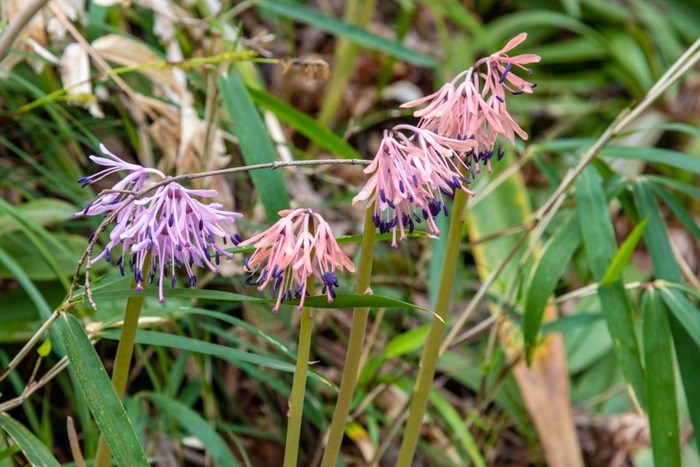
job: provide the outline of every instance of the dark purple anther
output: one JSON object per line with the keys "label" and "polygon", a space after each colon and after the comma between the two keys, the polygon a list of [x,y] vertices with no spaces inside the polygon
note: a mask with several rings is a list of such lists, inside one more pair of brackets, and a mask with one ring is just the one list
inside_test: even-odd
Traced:
{"label": "dark purple anther", "polygon": [[512,67],[512,63],[508,63],[504,69],[504,70],[499,80],[499,84],[504,82],[506,78],[508,73],[511,69]]}

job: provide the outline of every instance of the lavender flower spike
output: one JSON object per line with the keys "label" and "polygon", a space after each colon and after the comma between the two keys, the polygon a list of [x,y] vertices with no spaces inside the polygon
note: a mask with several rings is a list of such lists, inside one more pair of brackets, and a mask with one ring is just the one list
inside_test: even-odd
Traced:
{"label": "lavender flower spike", "polygon": [[256,285],[261,292],[270,284],[272,298],[276,298],[276,303],[272,310],[276,313],[283,302],[294,297],[300,299],[299,310],[303,308],[305,297],[309,295],[307,288],[307,279],[313,275],[324,284],[321,292],[327,295],[329,304],[336,296],[335,288],[339,286],[336,274],[337,270],[355,271],[354,264],[342,251],[337,243],[328,223],[317,213],[309,209],[280,210],[281,219],[265,231],[250,238],[239,245],[254,245],[255,250],[251,257],[244,262],[246,270],[252,274],[245,280],[248,285]]}
{"label": "lavender flower spike", "polygon": [[[89,179],[88,184],[121,170],[129,173],[112,189],[132,192],[110,193],[101,196],[90,208],[75,214],[74,217],[107,213],[127,204],[118,214],[108,242],[102,252],[91,260],[91,265],[102,259],[111,260],[112,250],[121,244],[121,253],[116,262],[124,276],[126,266],[133,273],[137,290],[142,291],[146,279],[150,284],[157,276],[160,302],[164,302],[163,285],[167,277],[174,288],[176,281],[176,268],[185,268],[190,286],[197,284],[193,266],[206,267],[216,273],[221,254],[227,257],[234,256],[216,243],[215,237],[221,237],[225,245],[229,238],[235,245],[241,241],[240,235],[232,232],[230,226],[241,214],[224,210],[219,203],[204,204],[194,197],[210,198],[216,195],[216,190],[200,190],[188,189],[174,182],[158,187],[152,195],[136,199],[133,192],[145,187],[149,173],[163,180],[167,177],[160,171],[125,162],[108,152],[112,160],[92,156],[92,160],[109,168]],[[150,251],[150,266],[146,268],[146,257]]]}

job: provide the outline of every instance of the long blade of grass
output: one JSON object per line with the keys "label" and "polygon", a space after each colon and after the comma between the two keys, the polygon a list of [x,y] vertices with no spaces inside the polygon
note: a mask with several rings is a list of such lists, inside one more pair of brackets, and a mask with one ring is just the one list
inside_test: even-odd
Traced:
{"label": "long blade of grass", "polygon": [[645,228],[648,223],[648,218],[644,218],[633,230],[630,234],[623,242],[618,250],[615,254],[601,281],[601,285],[605,285],[613,283],[621,279],[623,270],[628,263],[635,248],[642,237]]}
{"label": "long blade of grass", "polygon": [[220,466],[230,466],[234,467],[239,465],[224,439],[213,429],[209,425],[199,414],[186,405],[166,395],[152,392],[141,393],[140,396],[152,402],[171,419],[175,421],[184,431],[197,438],[201,441],[215,463]]}
{"label": "long blade of grass", "polygon": [[376,50],[417,65],[427,67],[437,67],[437,61],[429,56],[408,48],[399,42],[376,35],[364,29],[335,18],[325,15],[314,9],[298,4],[286,3],[270,0],[258,0],[257,5],[266,11],[302,22],[332,34],[346,38],[360,45]]}
{"label": "long blade of grass", "polygon": [[[223,100],[224,107],[234,122],[234,132],[237,138],[245,163],[250,165],[273,162],[277,157],[271,139],[240,75],[232,73],[219,76],[218,84]],[[278,218],[278,212],[289,207],[289,195],[284,182],[282,172],[269,170],[251,171],[250,176],[264,206],[268,222],[272,223]]]}
{"label": "long blade of grass", "polygon": [[321,125],[314,119],[302,112],[295,109],[284,102],[265,92],[248,86],[248,91],[251,97],[256,104],[272,112],[281,120],[285,122],[315,143],[336,155],[348,159],[361,158],[360,154],[344,140],[325,126]]}
{"label": "long blade of grass", "polygon": [[[700,400],[697,396],[700,392],[700,374],[697,370],[697,363],[700,359],[700,348],[697,344],[696,336],[677,317],[694,313],[685,305],[685,310],[674,309],[677,301],[684,305],[683,300],[675,296],[676,300],[666,302],[674,313],[669,316],[674,346],[684,388],[690,416],[693,425],[696,444],[700,447]],[[683,283],[682,273],[674,257],[666,227],[658,205],[647,182],[638,179],[633,185],[634,196],[640,216],[650,216],[649,224],[644,234],[645,242],[650,254],[655,273],[658,278],[671,282]],[[675,394],[668,394],[668,398],[674,398]]]}
{"label": "long blade of grass", "polygon": [[672,337],[667,315],[668,311],[657,290],[649,289],[643,299],[643,337],[645,362],[647,373],[647,388],[649,423],[651,433],[654,464],[658,467],[672,467],[681,465],[680,454],[680,440],[677,401],[675,397],[668,397],[675,394],[675,381],[672,345]]}
{"label": "long blade of grass", "polygon": [[[578,216],[587,259],[594,279],[599,282],[603,280],[616,254],[616,245],[612,222],[608,213],[608,206],[601,178],[592,166],[582,172],[575,185],[575,195],[578,205]],[[620,343],[614,347],[619,362],[641,405],[645,408],[646,400],[645,374],[641,361],[641,352],[635,331],[631,308],[622,281],[618,280],[609,284],[603,285],[598,289],[598,295],[601,302],[601,309],[613,341]]]}
{"label": "long blade of grass", "polygon": [[70,362],[69,369],[73,385],[83,396],[115,459],[119,465],[142,466],[149,466],[133,427],[104,367],[90,341],[83,327],[75,317],[69,314],[63,314],[54,325],[54,329],[58,338],[62,343]]}
{"label": "long blade of grass", "polygon": [[5,413],[0,413],[0,427],[13,438],[31,465],[54,467],[60,467],[59,463],[39,439],[35,436],[22,424]]}
{"label": "long blade of grass", "polygon": [[524,324],[524,337],[527,363],[531,364],[532,352],[536,345],[541,324],[547,302],[554,291],[559,280],[563,274],[574,252],[581,242],[581,236],[577,218],[571,217],[558,229],[544,246],[543,253],[536,265],[527,289],[527,295],[525,301]]}

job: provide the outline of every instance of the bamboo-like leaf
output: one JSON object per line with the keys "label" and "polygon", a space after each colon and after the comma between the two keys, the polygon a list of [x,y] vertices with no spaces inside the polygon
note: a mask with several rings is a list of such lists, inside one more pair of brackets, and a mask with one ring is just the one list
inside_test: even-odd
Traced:
{"label": "bamboo-like leaf", "polygon": [[536,345],[542,319],[547,302],[554,291],[559,280],[567,267],[574,252],[581,242],[581,235],[577,220],[571,216],[552,236],[545,245],[543,253],[536,265],[527,289],[527,295],[525,301],[524,326],[524,337],[526,353],[526,360],[531,363],[532,352]]}
{"label": "bamboo-like leaf", "polygon": [[395,57],[420,66],[431,67],[437,66],[437,61],[429,56],[408,48],[399,42],[373,34],[365,29],[323,14],[316,10],[299,4],[282,2],[270,0],[257,0],[256,5],[268,12],[293,19],[315,27],[332,34],[346,38],[360,45],[383,52]]}
{"label": "bamboo-like leaf", "polygon": [[265,92],[248,86],[248,91],[251,97],[256,104],[272,112],[283,121],[320,146],[325,148],[332,153],[343,158],[351,159],[355,158],[357,159],[361,158],[360,154],[344,140],[328,128],[319,124],[317,121],[306,114],[295,109],[284,102]]}
{"label": "bamboo-like leaf", "polygon": [[429,396],[430,400],[452,431],[459,442],[460,447],[464,450],[473,464],[478,467],[484,467],[486,463],[472,435],[460,415],[455,408],[436,391],[431,391]]}
{"label": "bamboo-like leaf", "polygon": [[[608,213],[608,206],[601,178],[593,167],[588,167],[576,181],[575,190],[579,221],[587,259],[594,279],[599,282],[603,279],[616,254],[616,245],[612,222]],[[641,353],[634,326],[631,309],[625,289],[621,280],[601,285],[597,291],[601,304],[601,310],[615,345],[616,356],[642,407],[646,406],[646,395],[645,375],[641,360]]]}
{"label": "bamboo-like leaf", "polygon": [[[230,73],[219,76],[218,84],[223,100],[224,107],[234,122],[234,132],[237,138],[245,162],[249,165],[272,162],[276,160],[276,154],[272,143],[265,126],[253,102],[241,77],[235,73]],[[268,224],[277,221],[278,212],[289,207],[289,197],[281,171],[259,170],[250,172],[250,176],[261,200],[265,208]]]}
{"label": "bamboo-like leaf", "polygon": [[[693,333],[687,326],[696,327],[694,317],[700,315],[685,303],[688,299],[673,289],[670,296],[675,300],[667,300],[668,294],[663,293],[664,299],[673,313],[669,317],[675,351],[682,379],[690,416],[694,429],[696,444],[700,446],[700,400],[697,396],[700,392],[700,374],[697,370],[697,363],[700,359],[700,348],[697,344],[698,335]],[[644,234],[645,242],[650,254],[655,273],[658,278],[671,282],[679,283],[683,282],[680,268],[674,258],[667,230],[658,205],[647,182],[638,179],[633,185],[634,195],[640,216],[649,216],[650,220]],[[678,317],[688,316],[688,321],[684,323]],[[670,393],[667,397],[674,397]]]}
{"label": "bamboo-like leaf", "polygon": [[[136,335],[136,342],[140,344],[174,348],[219,357],[235,365],[241,362],[249,363],[259,366],[286,372],[293,373],[295,368],[293,364],[271,357],[262,356],[217,344],[207,342],[189,337],[146,330],[139,330]],[[113,340],[118,340],[121,333],[117,330],[108,330],[101,333],[101,337]],[[310,372],[310,378],[314,378],[318,381],[330,386],[331,384],[324,378],[313,372]]]}
{"label": "bamboo-like leaf", "polygon": [[700,226],[699,228],[697,222],[693,217],[675,196],[659,184],[653,184],[654,191],[657,193],[665,205],[669,207],[679,221],[684,225],[686,229],[694,235],[700,241]]}
{"label": "bamboo-like leaf", "polygon": [[147,460],[133,428],[106,371],[92,345],[83,327],[73,315],[63,314],[54,325],[55,333],[65,349],[70,364],[69,369],[74,388],[82,394],[117,463],[124,466],[148,466]]}
{"label": "bamboo-like leaf", "polygon": [[676,397],[673,355],[672,348],[672,338],[667,316],[667,310],[656,289],[649,289],[643,298],[643,335],[645,363],[647,372],[647,388],[649,423],[651,433],[654,463],[658,467],[673,467],[681,465],[678,411]]}
{"label": "bamboo-like leaf", "polygon": [[176,422],[184,431],[197,438],[203,443],[206,452],[210,454],[214,462],[220,466],[238,466],[239,464],[223,438],[213,429],[209,425],[199,414],[186,405],[166,395],[152,392],[147,392],[139,395],[156,404],[161,411],[165,413],[167,417]]}
{"label": "bamboo-like leaf", "polygon": [[621,278],[623,269],[627,265],[636,246],[641,239],[645,228],[648,223],[648,218],[644,218],[633,230],[630,234],[623,242],[618,250],[615,254],[601,281],[600,280],[601,285],[606,285],[615,282]]}
{"label": "bamboo-like leaf", "polygon": [[13,438],[24,454],[31,465],[41,466],[56,467],[61,466],[58,462],[40,440],[35,436],[22,424],[5,413],[0,413],[0,427]]}

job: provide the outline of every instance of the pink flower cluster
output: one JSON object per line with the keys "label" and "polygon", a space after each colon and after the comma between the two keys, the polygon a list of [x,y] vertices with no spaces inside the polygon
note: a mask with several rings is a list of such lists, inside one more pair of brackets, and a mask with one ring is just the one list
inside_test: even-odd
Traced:
{"label": "pink flower cluster", "polygon": [[329,304],[336,296],[335,288],[339,286],[335,270],[346,270],[354,273],[354,264],[341,250],[333,235],[329,225],[321,215],[309,209],[293,209],[279,212],[281,219],[265,231],[241,243],[241,246],[252,245],[256,248],[250,259],[245,260],[245,269],[252,274],[245,280],[248,285],[256,285],[261,292],[270,284],[271,296],[277,300],[273,310],[278,311],[280,305],[293,297],[300,299],[299,310],[303,308],[305,297],[309,295],[307,288],[309,277],[314,276],[324,284],[320,293],[327,294]]}
{"label": "pink flower cluster", "polygon": [[[171,287],[176,285],[176,268],[185,268],[190,286],[197,281],[193,266],[205,266],[216,273],[221,254],[228,257],[234,256],[216,243],[215,236],[221,238],[224,245],[230,240],[235,245],[241,242],[242,238],[229,227],[241,214],[224,210],[219,203],[204,204],[194,197],[210,198],[216,195],[216,190],[200,190],[188,189],[177,183],[171,182],[155,188],[152,194],[136,199],[135,192],[145,187],[148,176],[154,176],[162,181],[167,178],[162,172],[125,162],[101,145],[101,150],[107,157],[90,156],[92,161],[107,168],[92,176],[82,178],[78,181],[85,187],[114,173],[123,171],[128,174],[110,190],[73,217],[109,214],[119,209],[109,241],[102,252],[91,260],[92,265],[103,258],[110,263],[113,249],[120,245],[122,252],[116,262],[124,276],[126,266],[133,273],[138,291],[142,290],[147,277],[149,283],[158,277],[159,299],[163,303],[163,285],[166,275],[170,276]],[[146,258],[150,252],[150,266],[146,267]]]}
{"label": "pink flower cluster", "polygon": [[455,190],[462,190],[470,195],[476,194],[466,187],[481,170],[480,164],[491,172],[491,160],[495,153],[498,161],[505,155],[498,140],[514,142],[515,135],[525,140],[528,136],[508,113],[505,94],[533,93],[534,85],[514,73],[513,67],[532,73],[525,65],[538,62],[540,57],[533,54],[525,54],[509,57],[508,52],[524,41],[528,34],[522,33],[509,41],[503,49],[476,62],[474,66],[461,73],[435,93],[417,100],[405,103],[402,107],[411,108],[424,104],[428,104],[413,114],[421,119],[417,126],[399,125],[386,132],[373,162],[364,171],[372,176],[352,202],[367,200],[374,205],[374,222],[381,233],[392,232],[392,246],[397,246],[397,230],[401,240],[414,230],[415,224],[425,221],[429,232],[436,235],[440,233],[433,219],[441,212],[448,214],[443,195],[452,196]]}

